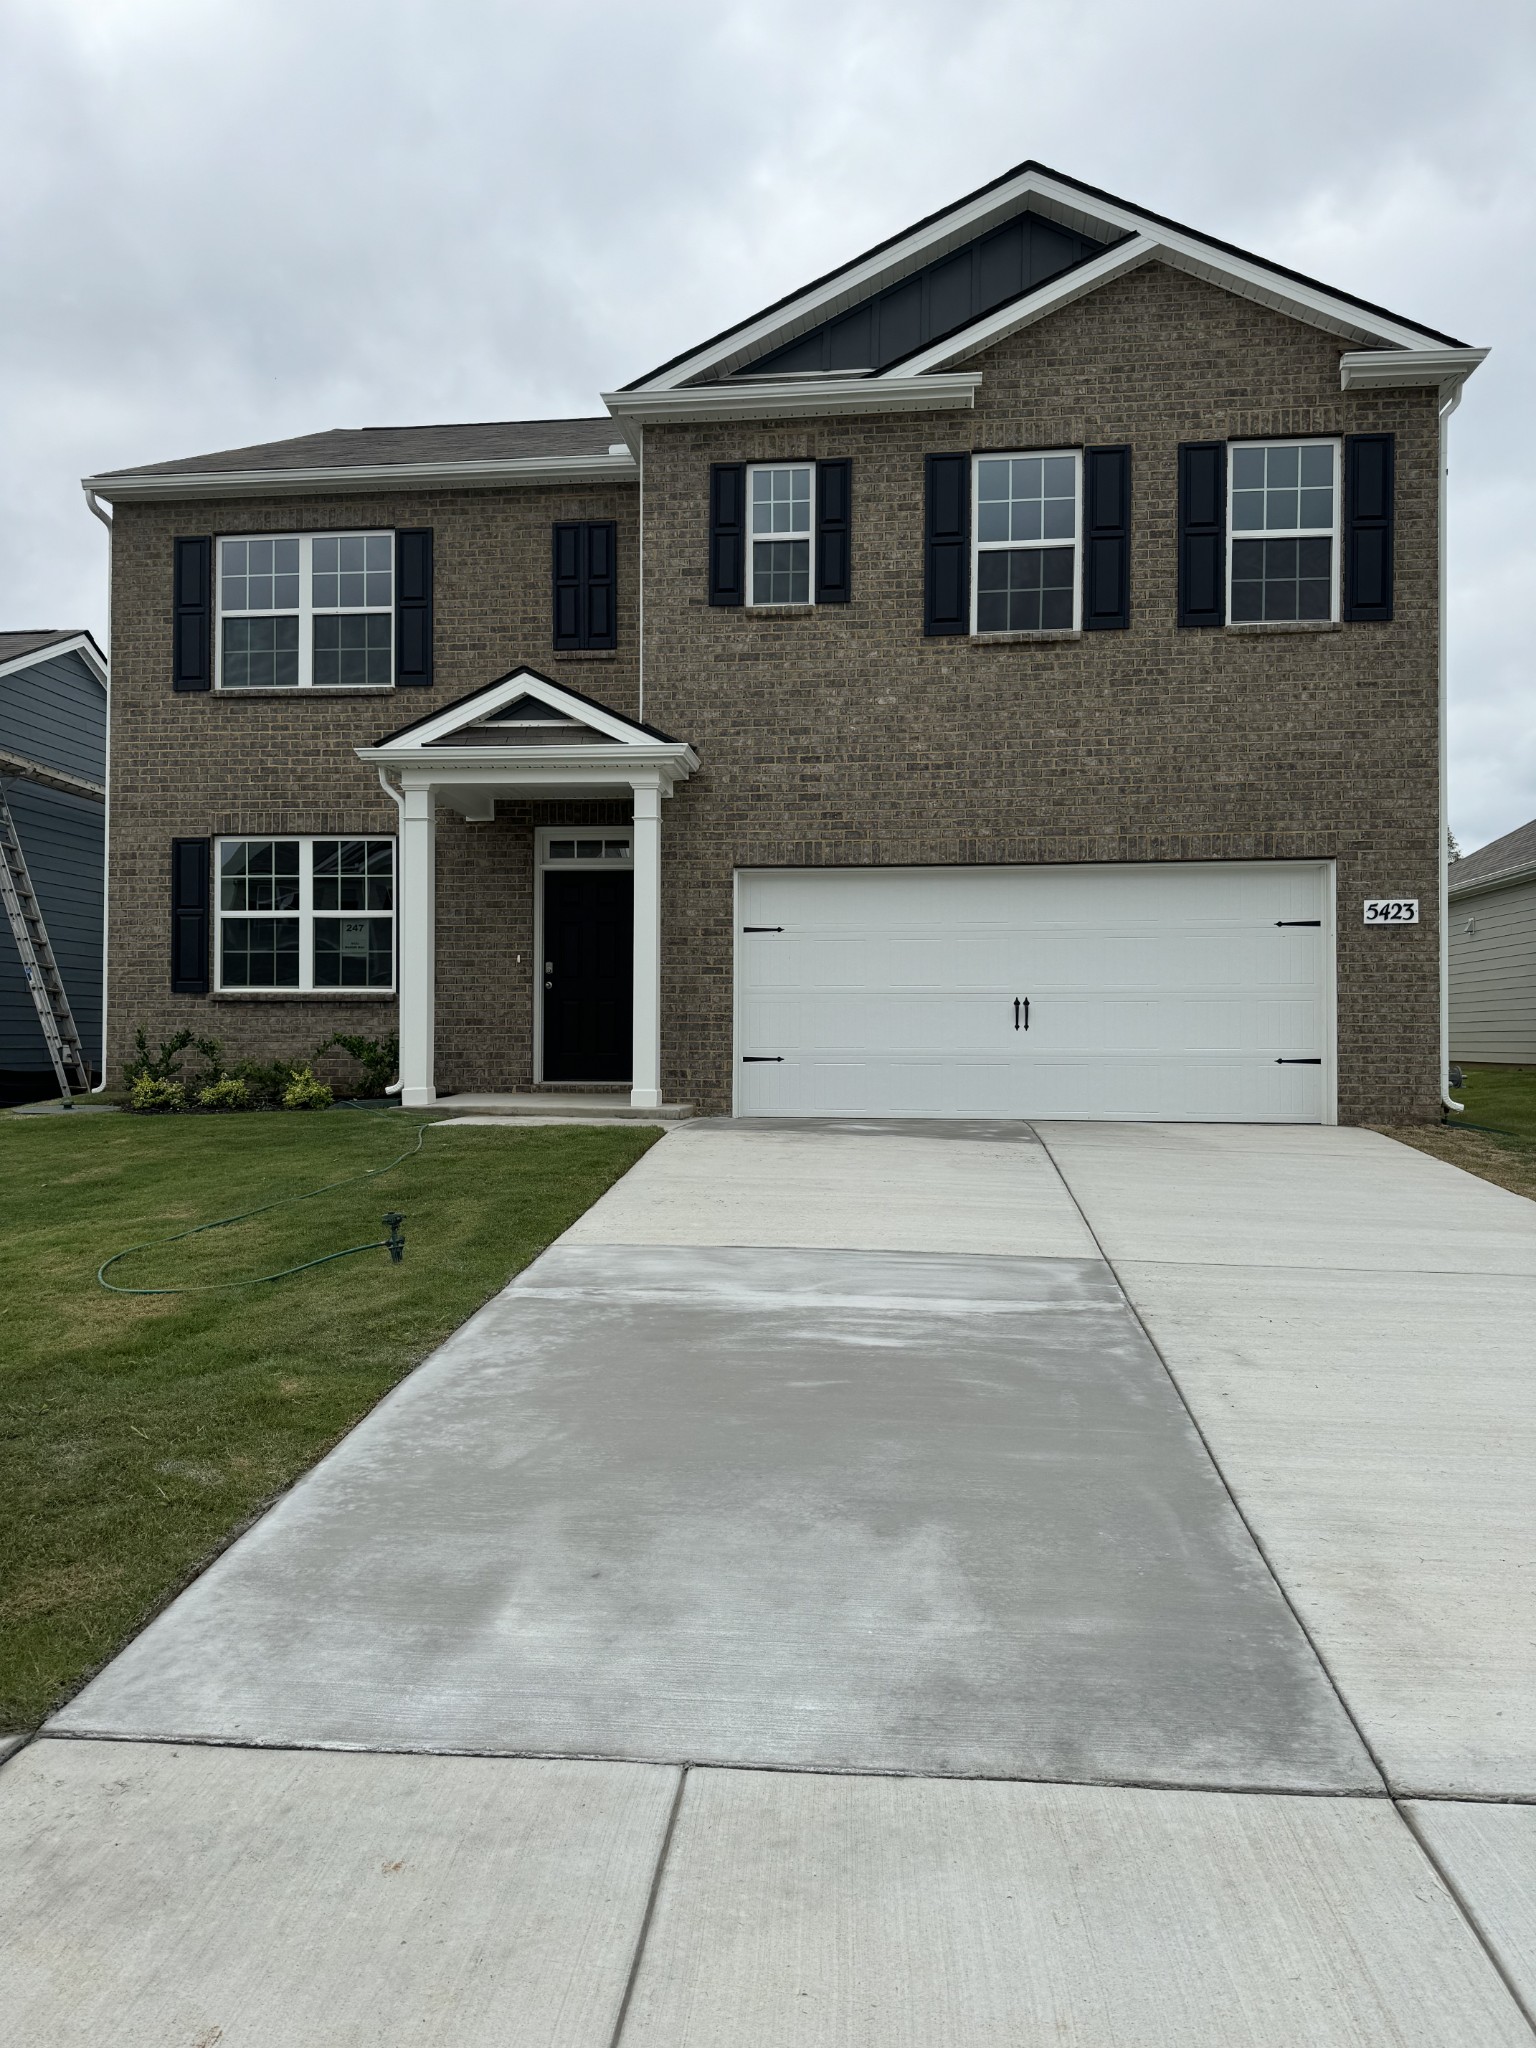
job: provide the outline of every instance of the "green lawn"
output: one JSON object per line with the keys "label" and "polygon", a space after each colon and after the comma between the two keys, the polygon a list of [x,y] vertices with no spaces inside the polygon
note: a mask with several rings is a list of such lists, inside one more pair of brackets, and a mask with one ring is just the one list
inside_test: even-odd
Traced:
{"label": "green lawn", "polygon": [[1536,1199],[1536,1068],[1467,1067],[1463,1086],[1450,1092],[1466,1106],[1461,1116],[1448,1115],[1442,1124],[1393,1129],[1387,1134],[1520,1194]]}
{"label": "green lawn", "polygon": [[561,1127],[427,1131],[422,1152],[387,1174],[236,1226],[122,1261],[111,1277],[126,1285],[165,1286],[261,1273],[383,1235],[382,1213],[404,1211],[407,1249],[401,1265],[376,1250],[265,1286],[188,1296],[112,1297],[96,1285],[96,1266],[118,1249],[385,1163],[412,1141],[418,1117],[339,1110],[319,1114],[186,1118],[0,1116],[0,1240],[6,1341],[0,1347],[0,1730],[33,1726],[122,1644],[199,1566],[367,1411],[396,1381],[577,1217],[656,1140],[655,1129]]}

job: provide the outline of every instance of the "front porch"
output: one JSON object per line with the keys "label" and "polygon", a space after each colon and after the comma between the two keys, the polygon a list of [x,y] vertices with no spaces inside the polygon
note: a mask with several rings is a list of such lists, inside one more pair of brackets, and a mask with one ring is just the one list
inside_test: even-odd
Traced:
{"label": "front porch", "polygon": [[[660,1082],[660,845],[662,802],[699,764],[693,749],[524,669],[356,753],[373,767],[399,812],[398,951],[401,1104],[416,1109],[440,1103],[438,1084],[438,823],[443,810],[474,824],[494,822],[497,803],[627,802],[631,817],[622,841],[612,832],[539,829],[533,872],[534,918],[526,969],[533,992],[533,1077],[597,1084],[628,1080],[623,1106],[629,1113],[667,1114]],[[628,1032],[614,1011],[621,975],[607,997],[590,986],[592,952],[580,924],[584,914],[604,924],[613,958],[629,953]],[[551,1094],[460,1089],[453,1105],[498,1114],[551,1114]],[[558,866],[561,893],[546,892],[544,875]],[[592,888],[566,888],[584,874],[593,876]],[[627,916],[629,929],[615,934],[613,920]],[[602,1101],[581,1088],[579,1102]],[[584,996],[575,986],[585,972]]]}

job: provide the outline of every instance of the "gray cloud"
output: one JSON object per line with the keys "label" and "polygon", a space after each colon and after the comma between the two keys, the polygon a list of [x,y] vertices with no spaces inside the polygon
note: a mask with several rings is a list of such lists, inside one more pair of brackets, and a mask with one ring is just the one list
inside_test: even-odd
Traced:
{"label": "gray cloud", "polygon": [[83,508],[76,481],[86,471],[342,425],[590,412],[611,388],[1029,155],[1496,351],[1472,383],[1452,433],[1452,822],[1469,847],[1536,815],[1536,720],[1526,626],[1536,505],[1532,247],[1536,217],[1536,18],[1526,0],[1479,0],[1452,23],[1430,4],[1243,6],[1182,0],[949,6],[894,0],[781,0],[775,9],[598,1],[562,11],[470,0],[266,0],[244,8],[209,0],[22,0],[1,7],[0,155],[8,202],[0,228],[0,622],[105,626],[104,537]]}

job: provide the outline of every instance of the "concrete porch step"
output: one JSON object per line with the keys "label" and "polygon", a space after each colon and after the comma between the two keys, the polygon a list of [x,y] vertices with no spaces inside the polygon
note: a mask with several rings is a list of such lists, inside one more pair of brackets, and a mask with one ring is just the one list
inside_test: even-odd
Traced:
{"label": "concrete porch step", "polygon": [[686,1120],[693,1112],[690,1104],[668,1104],[652,1110],[631,1108],[626,1093],[541,1091],[537,1093],[460,1093],[438,1097],[435,1109],[456,1114],[570,1120],[617,1120],[647,1123],[668,1123]]}

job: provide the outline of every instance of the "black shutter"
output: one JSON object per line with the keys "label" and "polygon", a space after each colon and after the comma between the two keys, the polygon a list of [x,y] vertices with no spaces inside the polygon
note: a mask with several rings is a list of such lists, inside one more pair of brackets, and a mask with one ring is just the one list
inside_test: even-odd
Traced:
{"label": "black shutter", "polygon": [[173,544],[173,687],[176,692],[207,691],[211,686],[212,658],[212,541],[208,538],[176,538]]}
{"label": "black shutter", "polygon": [[1389,622],[1393,616],[1394,486],[1395,444],[1392,434],[1364,434],[1345,437],[1343,617],[1351,622]]}
{"label": "black shutter", "polygon": [[616,648],[616,522],[590,522],[586,528],[586,600],[584,609],[585,647],[596,649]]}
{"label": "black shutter", "polygon": [[925,539],[924,632],[926,636],[968,635],[970,630],[970,493],[971,457],[967,454],[931,455],[925,458]]}
{"label": "black shutter", "polygon": [[584,526],[577,522],[564,522],[553,525],[553,645],[555,649],[580,649],[583,645],[584,607],[583,602]]}
{"label": "black shutter", "polygon": [[851,597],[851,460],[840,459],[820,462],[816,465],[817,518],[815,599],[818,604],[847,604]]}
{"label": "black shutter", "polygon": [[210,891],[210,842],[207,838],[187,839],[172,840],[171,863],[172,924],[171,933],[171,990],[181,994],[207,994],[209,986]]}
{"label": "black shutter", "polygon": [[1182,443],[1179,448],[1179,517],[1178,624],[1182,627],[1221,627],[1226,621],[1226,443]]}
{"label": "black shutter", "polygon": [[745,467],[742,463],[710,465],[709,605],[734,608],[743,605],[745,596]]}
{"label": "black shutter", "polygon": [[396,661],[395,680],[397,686],[431,686],[433,679],[433,533],[431,529],[396,531]]}
{"label": "black shutter", "polygon": [[1129,446],[1088,447],[1085,452],[1084,566],[1082,623],[1085,630],[1127,629],[1130,622],[1130,493],[1131,451]]}

